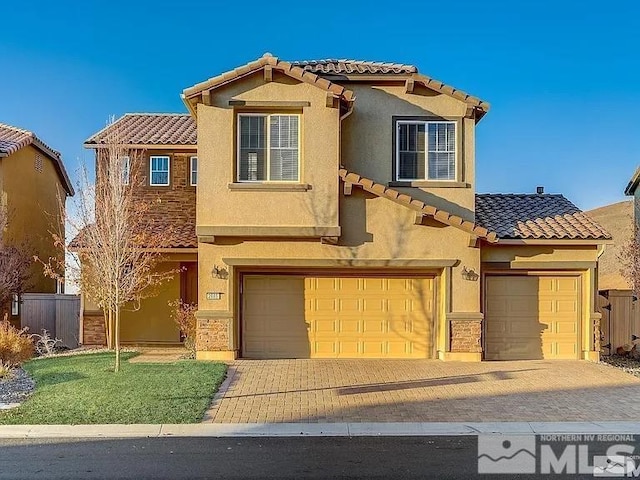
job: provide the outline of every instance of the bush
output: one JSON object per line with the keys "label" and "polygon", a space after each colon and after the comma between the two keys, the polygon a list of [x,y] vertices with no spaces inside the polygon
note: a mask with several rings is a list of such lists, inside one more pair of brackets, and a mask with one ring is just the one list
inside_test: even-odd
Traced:
{"label": "bush", "polygon": [[197,304],[184,303],[181,299],[176,301],[169,302],[169,306],[173,309],[172,316],[173,320],[179,328],[181,333],[181,337],[184,341],[184,345],[190,352],[192,357],[195,358],[196,344],[195,346],[196,328],[196,319],[195,314],[197,310]]}
{"label": "bush", "polygon": [[34,349],[33,343],[26,332],[27,328],[19,330],[12,326],[7,320],[0,321],[0,363],[5,370],[19,366],[25,361],[33,357]]}

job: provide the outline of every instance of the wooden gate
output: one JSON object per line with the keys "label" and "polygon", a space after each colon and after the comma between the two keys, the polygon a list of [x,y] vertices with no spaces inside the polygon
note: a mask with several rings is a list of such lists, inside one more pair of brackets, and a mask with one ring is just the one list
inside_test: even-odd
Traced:
{"label": "wooden gate", "polygon": [[79,329],[80,297],[76,295],[28,293],[22,295],[21,304],[21,327],[29,327],[29,332],[33,334],[40,334],[46,329],[50,336],[61,340],[63,344],[69,348],[77,348],[79,339]]}
{"label": "wooden gate", "polygon": [[640,301],[634,300],[633,292],[629,290],[610,290],[601,292],[599,306],[599,310],[602,315],[600,325],[600,329],[602,334],[601,349],[603,354],[615,353],[617,348],[626,344],[639,343],[634,341],[632,336],[636,336],[640,337]]}

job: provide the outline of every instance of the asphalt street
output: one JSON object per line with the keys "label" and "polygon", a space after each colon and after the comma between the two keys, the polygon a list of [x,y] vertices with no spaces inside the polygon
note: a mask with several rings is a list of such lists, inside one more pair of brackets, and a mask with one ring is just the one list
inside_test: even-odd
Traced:
{"label": "asphalt street", "polygon": [[472,478],[476,472],[476,437],[382,437],[226,438],[190,438],[104,439],[38,439],[0,440],[0,479],[137,479],[271,478],[275,479],[328,478],[385,478]]}
{"label": "asphalt street", "polygon": [[[423,478],[462,479],[496,477],[477,475],[477,438],[473,436],[440,437],[424,437],[274,437],[246,438],[185,437],[118,439],[0,439],[0,479],[20,480],[59,479],[223,479],[228,478],[257,479],[400,479]],[[532,476],[499,475],[499,478],[537,478]],[[538,478],[550,478],[548,474]]]}

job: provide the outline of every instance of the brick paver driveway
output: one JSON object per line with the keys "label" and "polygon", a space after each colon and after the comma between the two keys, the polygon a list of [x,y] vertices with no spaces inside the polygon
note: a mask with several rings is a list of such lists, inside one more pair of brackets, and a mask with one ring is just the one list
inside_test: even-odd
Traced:
{"label": "brick paver driveway", "polygon": [[424,360],[242,360],[230,364],[228,378],[205,417],[204,422],[228,423],[249,422],[392,422],[475,421],[574,421],[638,420],[640,416],[640,380],[612,367],[583,361],[536,361],[461,363]]}

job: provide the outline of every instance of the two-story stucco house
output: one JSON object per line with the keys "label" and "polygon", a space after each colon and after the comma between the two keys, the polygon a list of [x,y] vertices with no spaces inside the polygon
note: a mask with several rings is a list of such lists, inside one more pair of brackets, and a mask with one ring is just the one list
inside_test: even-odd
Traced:
{"label": "two-story stucco house", "polygon": [[[64,252],[54,245],[54,241],[50,232],[64,232],[63,219],[60,214],[59,201],[73,195],[74,191],[64,166],[60,153],[54,150],[42,141],[32,132],[5,124],[0,123],[0,203],[7,216],[7,225],[2,233],[4,242],[26,249],[29,255],[37,255],[45,261],[51,257],[62,258]],[[61,285],[55,280],[44,275],[42,266],[34,262],[29,273],[28,287],[24,293],[56,293],[61,290]],[[15,325],[20,325],[20,300],[16,297],[11,308],[11,320]]]}
{"label": "two-story stucco house", "polygon": [[[180,170],[180,183],[191,176],[174,152],[197,156],[197,185],[195,189],[195,244],[187,246],[197,257],[198,359],[267,358],[436,358],[447,360],[569,358],[597,359],[598,315],[595,308],[597,260],[609,235],[560,194],[476,194],[475,128],[489,110],[488,103],[421,74],[412,65],[342,60],[287,62],[268,55],[187,89],[182,94],[191,117],[172,115],[157,121],[153,115],[127,115],[120,121],[136,123],[130,145],[148,150],[142,169]],[[172,196],[179,183],[154,188],[154,194]],[[187,145],[183,140],[187,121],[198,129]],[[160,149],[170,159],[166,166],[153,159]],[[180,223],[186,220],[167,214],[165,221]],[[191,199],[184,198],[184,211],[192,211]],[[94,137],[86,145],[99,148]]]}

